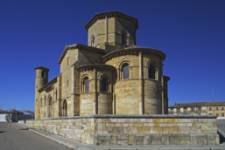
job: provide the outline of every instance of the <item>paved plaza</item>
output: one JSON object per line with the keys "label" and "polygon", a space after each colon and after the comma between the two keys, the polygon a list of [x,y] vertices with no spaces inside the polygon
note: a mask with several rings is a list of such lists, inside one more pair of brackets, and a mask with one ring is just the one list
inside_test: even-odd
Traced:
{"label": "paved plaza", "polygon": [[68,150],[67,148],[62,145],[59,144],[44,137],[36,134],[28,130],[22,126],[18,124],[13,123],[7,124],[9,123],[0,123],[0,149],[3,150]]}

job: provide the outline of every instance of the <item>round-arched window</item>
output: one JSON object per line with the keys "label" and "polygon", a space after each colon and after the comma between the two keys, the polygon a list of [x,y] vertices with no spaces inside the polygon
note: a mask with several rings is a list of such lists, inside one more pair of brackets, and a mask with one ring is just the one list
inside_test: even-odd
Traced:
{"label": "round-arched window", "polygon": [[91,35],[90,39],[91,43],[90,41],[91,45],[91,46],[95,46],[95,35]]}
{"label": "round-arched window", "polygon": [[63,102],[62,112],[62,116],[67,116],[67,101],[65,99]]}
{"label": "round-arched window", "polygon": [[156,79],[156,69],[155,65],[150,63],[148,67],[148,78],[151,79]]}
{"label": "round-arched window", "polygon": [[129,79],[129,64],[125,63],[126,64],[123,64],[121,69],[122,71],[122,79]]}
{"label": "round-arched window", "polygon": [[88,77],[85,77],[83,80],[83,93],[89,93],[89,81]]}
{"label": "round-arched window", "polygon": [[49,106],[52,105],[52,96],[48,96],[48,104]]}
{"label": "round-arched window", "polygon": [[55,101],[57,101],[57,88],[55,91]]}
{"label": "round-arched window", "polygon": [[106,77],[102,77],[100,81],[100,92],[107,92],[108,90],[108,79]]}
{"label": "round-arched window", "polygon": [[48,99],[48,110],[47,114],[48,112],[48,117],[52,117],[53,112],[51,111],[53,111],[52,106],[52,98],[49,94]]}

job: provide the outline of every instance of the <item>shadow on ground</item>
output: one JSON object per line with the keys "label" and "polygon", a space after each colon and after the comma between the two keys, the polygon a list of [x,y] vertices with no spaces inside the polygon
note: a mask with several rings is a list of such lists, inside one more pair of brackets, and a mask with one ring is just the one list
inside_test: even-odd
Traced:
{"label": "shadow on ground", "polygon": [[5,131],[0,131],[0,134],[3,133],[7,132]]}
{"label": "shadow on ground", "polygon": [[29,130],[29,128],[22,128],[19,130]]}
{"label": "shadow on ground", "polygon": [[220,143],[225,143],[225,119],[217,119],[218,132],[220,141]]}

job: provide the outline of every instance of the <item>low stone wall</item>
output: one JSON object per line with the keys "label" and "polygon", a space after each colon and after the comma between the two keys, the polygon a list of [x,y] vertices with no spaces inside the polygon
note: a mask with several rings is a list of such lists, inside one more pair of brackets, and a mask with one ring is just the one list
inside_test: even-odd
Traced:
{"label": "low stone wall", "polygon": [[210,145],[219,144],[219,140],[218,138],[216,120],[214,117],[204,116],[169,116],[165,115],[149,116],[128,116],[106,115],[97,115],[93,116],[65,118],[46,120],[27,121],[27,125],[32,128],[40,129],[52,133],[60,135],[66,137],[71,138],[78,142],[85,144],[106,145]]}
{"label": "low stone wall", "polygon": [[78,117],[80,118],[67,118],[42,120],[28,121],[27,120],[26,125],[30,128],[38,129],[44,131],[55,134],[65,137],[73,139],[78,142],[86,144],[94,144],[94,136],[96,124],[95,123],[95,119],[93,118],[82,118]]}

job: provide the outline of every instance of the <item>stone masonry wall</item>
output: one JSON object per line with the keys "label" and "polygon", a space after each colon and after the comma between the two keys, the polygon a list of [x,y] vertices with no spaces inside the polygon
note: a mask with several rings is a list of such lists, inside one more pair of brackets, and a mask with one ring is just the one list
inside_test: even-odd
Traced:
{"label": "stone masonry wall", "polygon": [[40,129],[56,134],[66,137],[74,139],[74,140],[84,144],[109,145],[176,145],[210,145],[219,144],[219,141],[217,132],[216,119],[212,117],[204,117],[196,116],[198,117],[188,116],[164,116],[160,115],[154,116],[124,116],[102,115],[95,116],[77,117],[61,119],[47,120],[28,121],[27,125],[32,128]]}
{"label": "stone masonry wall", "polygon": [[26,122],[26,125],[31,128],[37,129],[51,133],[59,135],[64,137],[73,139],[78,142],[86,144],[94,144],[94,131],[95,129],[94,118],[81,118],[77,117],[77,118],[52,119],[29,121]]}
{"label": "stone masonry wall", "polygon": [[210,119],[180,118],[145,118],[141,119],[139,118],[135,118],[131,119],[131,118],[120,119],[100,119],[96,120],[97,127],[95,135],[97,139],[97,144],[102,145],[115,145],[113,144],[120,145],[159,145],[157,144],[164,145],[189,145],[187,144],[196,145],[200,145],[217,144],[218,140],[217,131],[214,119]]}

